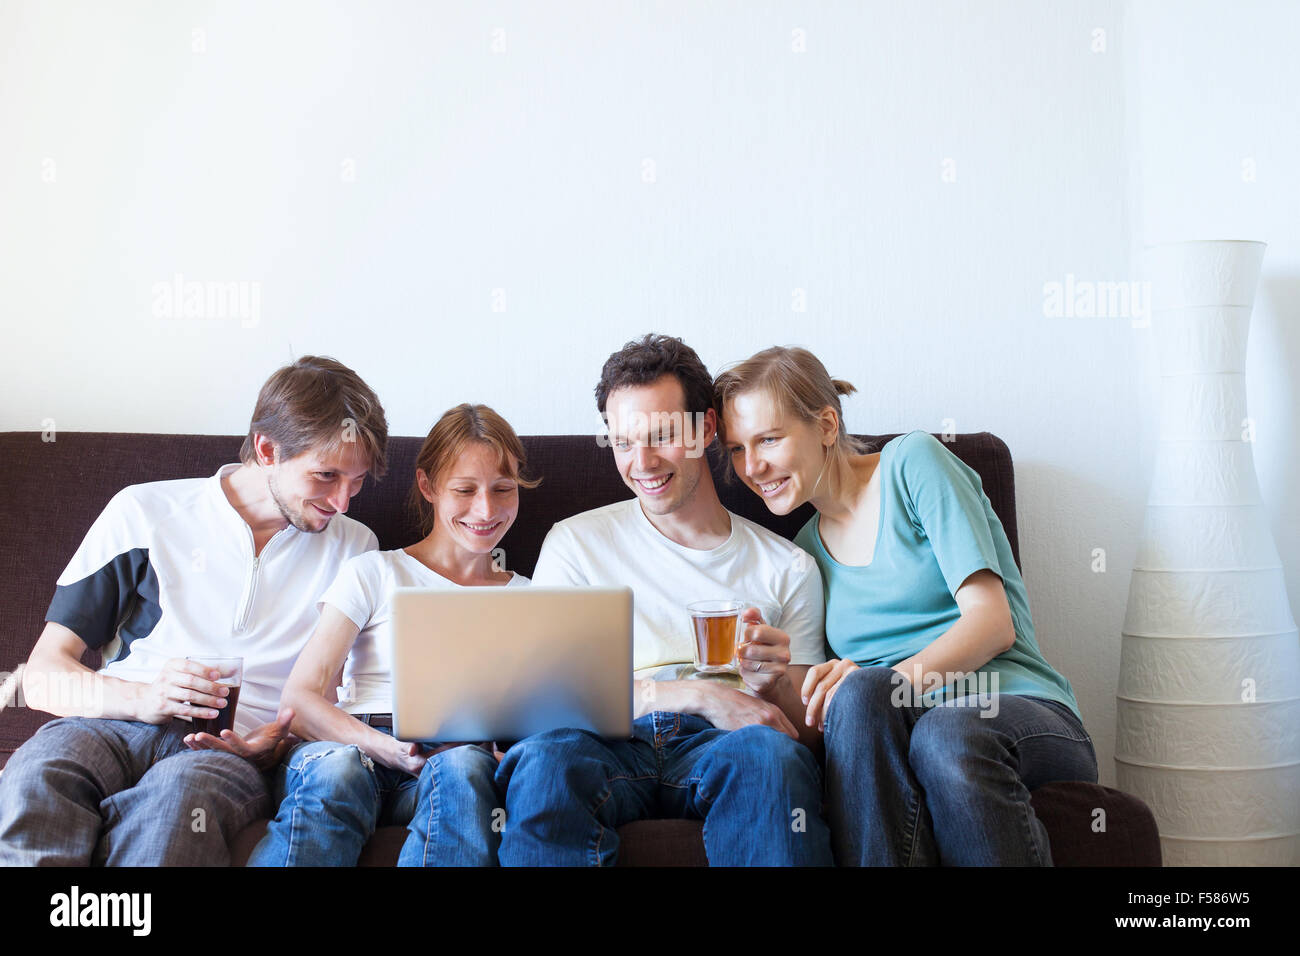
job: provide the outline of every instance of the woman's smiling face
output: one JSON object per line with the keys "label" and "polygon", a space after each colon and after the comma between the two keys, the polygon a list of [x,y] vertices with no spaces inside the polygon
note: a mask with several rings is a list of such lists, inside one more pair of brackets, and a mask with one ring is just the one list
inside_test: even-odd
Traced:
{"label": "woman's smiling face", "polygon": [[735,395],[723,409],[727,453],[733,468],[751,490],[758,494],[772,513],[782,515],[792,512],[812,497],[827,461],[828,445],[834,441],[835,432],[826,433],[817,423],[803,422],[781,413],[764,392],[750,391]]}
{"label": "woman's smiling face", "polygon": [[[472,441],[467,444],[457,460],[448,470],[436,494],[432,496],[436,521],[444,533],[466,550],[477,553],[489,553],[513,524],[519,510],[519,488],[515,479],[501,470],[501,463],[497,451],[484,442]],[[428,482],[421,482],[423,491]]]}

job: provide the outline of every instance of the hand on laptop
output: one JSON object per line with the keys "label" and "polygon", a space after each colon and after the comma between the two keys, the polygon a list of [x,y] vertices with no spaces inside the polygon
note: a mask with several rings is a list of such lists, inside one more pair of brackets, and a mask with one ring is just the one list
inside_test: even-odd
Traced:
{"label": "hand on laptop", "polygon": [[204,733],[186,735],[182,741],[192,750],[219,750],[240,756],[254,764],[259,770],[268,770],[278,765],[295,740],[289,730],[294,714],[291,708],[282,708],[278,713],[275,721],[256,728],[244,739],[230,730],[222,730],[220,738]]}
{"label": "hand on laptop", "polygon": [[741,622],[743,630],[742,641],[737,648],[740,677],[754,692],[764,697],[770,697],[777,684],[784,675],[790,660],[790,638],[788,633],[765,623],[759,610],[750,606],[742,613]]}

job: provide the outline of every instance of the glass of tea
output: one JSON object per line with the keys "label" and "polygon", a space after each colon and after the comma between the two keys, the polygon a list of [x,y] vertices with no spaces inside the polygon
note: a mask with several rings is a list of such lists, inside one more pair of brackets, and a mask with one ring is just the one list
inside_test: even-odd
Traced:
{"label": "glass of tea", "polygon": [[695,669],[701,673],[737,673],[736,649],[740,626],[740,617],[746,605],[738,600],[708,600],[688,604],[687,609],[691,619],[695,656]]}
{"label": "glass of tea", "polygon": [[188,660],[198,663],[206,668],[219,670],[220,675],[216,683],[226,685],[230,688],[225,708],[216,708],[219,714],[214,718],[191,718],[192,734],[206,733],[219,737],[222,730],[229,729],[233,731],[236,709],[242,684],[243,658],[187,657]]}

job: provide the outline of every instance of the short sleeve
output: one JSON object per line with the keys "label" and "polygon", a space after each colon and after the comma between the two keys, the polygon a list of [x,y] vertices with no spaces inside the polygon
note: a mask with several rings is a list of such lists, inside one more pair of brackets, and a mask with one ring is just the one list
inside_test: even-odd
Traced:
{"label": "short sleeve", "polygon": [[792,556],[789,591],[784,600],[778,627],[790,636],[791,665],[813,665],[825,662],[826,654],[824,597],[822,578],[815,559],[799,548]]}
{"label": "short sleeve", "polygon": [[367,552],[350,559],[342,564],[333,582],[326,590],[317,605],[329,604],[347,617],[361,630],[365,630],[381,599],[388,591],[382,580],[382,563],[369,557],[372,552]]}
{"label": "short sleeve", "polygon": [[531,578],[532,587],[545,587],[586,586],[589,582],[588,577],[580,567],[576,543],[571,532],[561,525],[554,525],[545,539]]}
{"label": "short sleeve", "polygon": [[45,620],[67,627],[90,648],[100,648],[115,639],[119,625],[138,602],[145,601],[156,611],[158,602],[157,577],[149,562],[148,527],[128,488],[113,497],[88,531],[57,583]]}
{"label": "short sleeve", "polygon": [[918,431],[905,436],[899,447],[899,474],[918,529],[928,540],[950,593],[954,594],[968,576],[980,570],[988,569],[1002,577],[995,543],[986,512],[986,500],[979,475],[930,434]]}

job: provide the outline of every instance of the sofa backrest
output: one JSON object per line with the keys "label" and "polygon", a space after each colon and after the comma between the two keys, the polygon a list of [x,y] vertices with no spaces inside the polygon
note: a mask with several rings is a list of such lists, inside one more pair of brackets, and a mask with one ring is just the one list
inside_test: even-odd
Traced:
{"label": "sofa backrest", "polygon": [[[0,673],[9,673],[27,658],[41,630],[56,581],[97,516],[117,490],[134,483],[214,474],[220,465],[237,460],[243,436],[225,436],[58,432],[56,442],[43,442],[41,432],[0,432],[0,456],[4,478],[0,494],[0,577],[5,593],[0,605]],[[543,479],[539,488],[522,491],[519,518],[501,544],[507,568],[530,575],[545,536],[556,520],[632,496],[616,472],[609,447],[602,447],[589,435],[523,436],[530,473]],[[381,482],[367,481],[348,513],[370,527],[385,550],[401,547],[418,539],[418,529],[406,506],[421,437],[394,437],[389,440],[389,473]],[[959,434],[947,446],[978,473],[1019,563],[1012,461],[1007,445],[991,433]],[[710,456],[723,505],[791,539],[812,513],[809,505],[785,517],[772,516],[757,497],[737,480],[725,481],[720,457]],[[0,764],[50,716],[24,708],[7,707],[0,715]],[[862,436],[874,450],[894,436]],[[98,655],[90,651],[84,659],[88,666],[98,666]]]}

